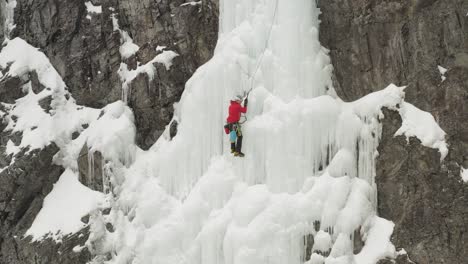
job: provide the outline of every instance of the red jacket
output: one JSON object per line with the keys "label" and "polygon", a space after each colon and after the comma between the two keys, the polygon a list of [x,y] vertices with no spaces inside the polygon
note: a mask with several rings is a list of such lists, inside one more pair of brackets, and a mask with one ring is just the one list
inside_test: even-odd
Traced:
{"label": "red jacket", "polygon": [[246,113],[247,111],[247,107],[242,107],[241,104],[235,101],[231,101],[231,103],[229,107],[229,115],[227,119],[227,123],[235,123],[239,121],[241,116],[241,113]]}

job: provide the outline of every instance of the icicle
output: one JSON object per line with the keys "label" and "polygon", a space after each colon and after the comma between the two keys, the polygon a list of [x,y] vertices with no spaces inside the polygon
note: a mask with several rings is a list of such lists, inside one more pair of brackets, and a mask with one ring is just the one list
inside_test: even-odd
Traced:
{"label": "icicle", "polygon": [[16,27],[14,20],[14,9],[16,8],[17,2],[16,0],[5,0],[7,1],[2,1],[2,3],[0,3],[0,12],[2,12],[2,14],[4,21],[4,28],[2,29],[5,37],[7,40],[11,38],[10,34],[12,30]]}
{"label": "icicle", "polygon": [[89,149],[88,148],[88,153],[87,157],[88,161],[88,167],[87,180],[88,184],[92,184],[95,182],[94,171],[95,170],[94,165],[94,152]]}

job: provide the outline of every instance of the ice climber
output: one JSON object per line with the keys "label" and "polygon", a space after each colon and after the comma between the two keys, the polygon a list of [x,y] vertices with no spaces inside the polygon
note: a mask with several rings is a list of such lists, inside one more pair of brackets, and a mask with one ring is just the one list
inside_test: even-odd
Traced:
{"label": "ice climber", "polygon": [[225,132],[230,135],[231,149],[231,153],[238,157],[244,157],[244,153],[241,152],[243,135],[242,136],[241,125],[239,122],[242,114],[247,112],[248,99],[246,97],[244,101],[244,106],[241,105],[243,97],[238,95],[231,100],[229,108],[229,115],[227,118],[227,124],[225,127]]}

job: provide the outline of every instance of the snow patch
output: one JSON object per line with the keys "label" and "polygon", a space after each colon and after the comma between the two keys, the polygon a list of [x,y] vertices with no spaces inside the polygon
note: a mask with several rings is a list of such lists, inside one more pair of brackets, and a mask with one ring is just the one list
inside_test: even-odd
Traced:
{"label": "snow patch", "polygon": [[191,2],[184,3],[180,5],[181,7],[190,5],[192,6],[201,5],[202,3],[202,1],[189,1]]}
{"label": "snow patch", "polygon": [[11,63],[9,70],[8,75],[13,76],[21,76],[32,71],[36,71],[40,82],[45,86],[54,90],[60,90],[65,88],[65,84],[60,76],[50,63],[49,59],[41,52],[36,48],[33,47],[20,38],[14,38],[16,39],[6,41],[6,45],[0,54],[0,67],[5,68]]}
{"label": "snow patch", "polygon": [[442,82],[446,80],[445,74],[447,71],[447,69],[439,65],[437,66],[441,76]]}
{"label": "snow patch", "polygon": [[461,170],[460,175],[462,179],[465,183],[468,183],[468,169],[466,169],[462,167],[461,166]]}
{"label": "snow patch", "polygon": [[402,118],[402,126],[395,134],[395,136],[404,135],[408,138],[414,136],[418,138],[424,146],[436,149],[438,149],[441,155],[441,161],[445,158],[448,153],[448,147],[445,138],[446,133],[442,130],[430,113],[423,111],[409,103],[404,102],[400,107],[399,112]]}
{"label": "snow patch", "polygon": [[81,148],[85,144],[88,146],[90,154],[98,150],[107,161],[119,162],[125,165],[129,164],[133,162],[134,142],[136,131],[133,114],[131,110],[121,101],[117,101],[104,107],[100,112],[99,117],[91,121],[88,128],[83,131],[76,139],[66,145],[66,151],[60,163],[66,167],[77,169],[76,164]]}
{"label": "snow patch", "polygon": [[87,11],[88,13],[99,14],[103,13],[102,12],[102,6],[100,5],[92,5],[94,4],[90,1],[86,1],[88,2],[85,2],[85,7],[86,5]]}
{"label": "snow patch", "polygon": [[121,35],[122,43],[119,49],[121,55],[123,59],[127,59],[134,55],[139,50],[139,46],[134,43],[133,44],[133,39],[129,36],[127,32],[121,30]]}
{"label": "snow patch", "polygon": [[166,50],[156,56],[150,61],[146,64],[137,66],[137,68],[133,70],[129,70],[127,64],[121,63],[119,70],[119,75],[121,79],[122,83],[123,91],[123,98],[125,103],[128,95],[129,84],[140,74],[146,74],[150,80],[154,79],[156,70],[154,64],[159,62],[165,66],[168,71],[172,65],[172,61],[175,57],[179,56],[176,52],[172,51],[166,51]]}
{"label": "snow patch", "polygon": [[[10,66],[7,76],[17,76],[21,77],[32,72],[36,72],[40,83],[46,88],[36,94],[32,90],[30,83],[22,87],[27,95],[15,101],[14,107],[10,108],[5,118],[9,122],[5,130],[13,132],[22,132],[22,139],[19,148],[30,147],[30,150],[43,148],[52,142],[60,143],[64,144],[74,131],[80,130],[81,124],[97,117],[97,110],[85,108],[78,108],[71,98],[67,99],[68,93],[62,79],[44,54],[20,38],[16,38],[8,41],[0,54],[0,68],[6,68],[8,64]],[[40,105],[41,102],[47,102],[50,101],[50,111],[46,112]],[[13,116],[17,117],[16,121],[13,121]]]}
{"label": "snow patch", "polygon": [[152,63],[159,63],[163,64],[166,68],[166,70],[170,70],[171,67],[173,63],[172,64],[173,59],[179,56],[180,55],[173,51],[168,50],[170,51],[163,51],[162,53],[157,55],[151,62]]}
{"label": "snow patch", "polygon": [[[86,144],[91,152],[98,151],[102,152],[104,159],[110,163],[122,166],[130,164],[136,148],[134,144],[135,132],[133,113],[121,100],[108,105],[102,109],[95,109],[76,105],[74,100],[67,90],[63,81],[46,56],[38,50],[19,38],[8,40],[0,55],[0,68],[3,69],[9,66],[9,70],[4,77],[15,76],[23,78],[32,72],[36,73],[43,90],[34,93],[30,82],[14,89],[22,89],[26,95],[16,100],[15,104],[8,104],[2,103],[5,109],[1,114],[2,118],[8,123],[5,131],[22,133],[21,143],[17,146],[9,140],[6,150],[6,154],[14,154],[29,146],[29,151],[42,148],[53,142],[59,147],[59,151],[54,157],[54,162],[66,168],[53,190],[45,199],[43,208],[36,218],[27,234],[33,236],[34,240],[41,240],[46,234],[58,241],[65,235],[79,231],[84,225],[80,220],[82,216],[97,208],[98,204],[102,203],[104,194],[92,191],[79,183],[76,175],[77,167],[77,161],[81,148]],[[72,140],[72,133],[80,133],[78,138]]]}
{"label": "snow patch", "polygon": [[10,139],[7,143],[5,153],[8,155],[13,155],[13,156],[17,154],[20,150],[20,148],[14,144]]}
{"label": "snow patch", "polygon": [[156,51],[162,51],[168,47],[166,46],[160,46],[158,45],[156,49]]}
{"label": "snow patch", "polygon": [[43,206],[32,225],[25,234],[25,236],[32,236],[34,241],[40,240],[46,237],[50,237],[58,242],[65,235],[77,232],[85,226],[81,219],[104,203],[104,194],[91,190],[79,182],[77,173],[70,170],[65,170],[49,195],[44,199]]}
{"label": "snow patch", "polygon": [[390,241],[391,236],[393,232],[394,223],[385,219],[375,216],[369,220],[367,225],[363,227],[369,229],[365,237],[365,245],[359,254],[355,255],[355,262],[361,264],[372,264],[377,263],[379,259],[389,258],[394,259],[396,256],[396,249]]}
{"label": "snow patch", "polygon": [[118,21],[116,14],[113,13],[111,16],[114,31],[118,31],[120,34],[121,45],[119,50],[121,55],[123,59],[127,59],[134,55],[139,49],[139,46],[132,42],[134,41],[126,31],[120,29]]}

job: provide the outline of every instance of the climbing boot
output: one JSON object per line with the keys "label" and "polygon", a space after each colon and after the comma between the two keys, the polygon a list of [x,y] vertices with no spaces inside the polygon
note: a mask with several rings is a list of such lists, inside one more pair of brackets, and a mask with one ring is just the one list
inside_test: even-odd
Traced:
{"label": "climbing boot", "polygon": [[234,152],[234,156],[239,157],[243,157],[246,155],[244,153],[240,152]]}
{"label": "climbing boot", "polygon": [[235,143],[231,143],[231,153],[235,153],[236,152],[235,149]]}

